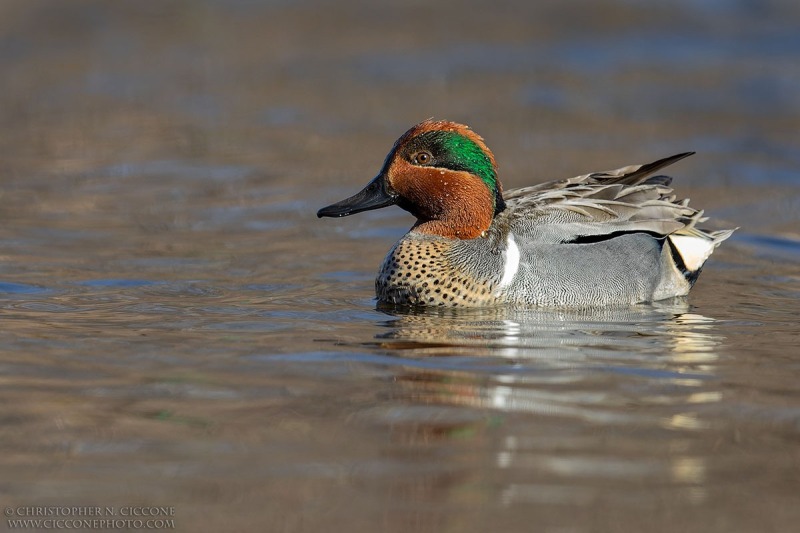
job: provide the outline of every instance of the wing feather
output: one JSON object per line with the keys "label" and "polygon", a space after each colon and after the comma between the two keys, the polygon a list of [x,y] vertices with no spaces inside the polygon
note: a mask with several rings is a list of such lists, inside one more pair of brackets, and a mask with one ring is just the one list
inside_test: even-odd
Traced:
{"label": "wing feather", "polygon": [[660,236],[665,236],[685,228],[692,228],[695,223],[702,220],[702,212],[689,207],[687,199],[677,200],[670,186],[672,179],[663,175],[651,176],[655,172],[694,153],[686,152],[643,165],[633,165],[614,170],[592,173],[567,179],[506,191],[504,197],[508,208],[497,216],[505,218],[506,224],[515,229],[515,235],[523,235],[541,242],[569,242],[580,237],[618,234],[622,232],[648,232]]}

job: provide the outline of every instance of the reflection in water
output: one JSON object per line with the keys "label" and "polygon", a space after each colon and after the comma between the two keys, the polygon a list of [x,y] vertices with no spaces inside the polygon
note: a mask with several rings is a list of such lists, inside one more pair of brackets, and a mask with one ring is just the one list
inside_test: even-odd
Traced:
{"label": "reflection in water", "polygon": [[[723,340],[712,319],[690,311],[684,300],[617,309],[551,310],[502,308],[483,310],[411,311],[383,310],[393,318],[384,324],[388,331],[378,336],[379,346],[411,361],[443,357],[439,366],[421,368],[411,364],[395,376],[401,388],[400,398],[411,404],[405,414],[393,413],[393,436],[407,443],[470,438],[478,446],[494,426],[502,426],[504,416],[532,416],[560,427],[551,439],[527,435],[522,424],[514,424],[521,434],[503,426],[505,437],[492,445],[496,468],[516,472],[516,478],[529,478],[529,482],[510,481],[496,494],[495,503],[505,506],[521,503],[581,505],[609,498],[609,485],[663,480],[677,486],[679,500],[696,505],[706,501],[706,458],[697,455],[676,436],[706,430],[713,424],[702,413],[703,408],[722,400],[722,392],[715,389],[714,365],[719,357],[715,350]],[[621,434],[636,432],[666,448],[662,454],[621,453],[586,455],[593,447],[607,449],[607,435],[558,435],[568,420],[581,421],[580,427],[615,429]],[[473,417],[461,418],[448,411],[442,416],[433,415],[446,406],[470,407]],[[474,413],[483,412],[485,416],[475,420]]]}
{"label": "reflection in water", "polygon": [[[506,11],[489,2],[471,2],[469,10],[429,1],[424,13],[437,30],[425,32],[413,1],[369,10],[355,2],[109,2],[0,2],[2,83],[0,274],[0,492],[4,505],[174,506],[182,531],[543,531],[792,531],[800,521],[797,442],[800,425],[797,342],[800,191],[797,186],[798,63],[800,2],[764,2],[642,2],[518,2]],[[372,211],[341,224],[320,224],[312,213],[374,172],[387,140],[428,114],[471,122],[492,137],[507,187],[520,186],[693,149],[700,153],[675,172],[681,191],[727,224],[744,226],[691,295],[704,317],[680,302],[609,311],[489,311],[455,314],[375,313],[371,283],[384,250],[412,223],[402,210]]]}

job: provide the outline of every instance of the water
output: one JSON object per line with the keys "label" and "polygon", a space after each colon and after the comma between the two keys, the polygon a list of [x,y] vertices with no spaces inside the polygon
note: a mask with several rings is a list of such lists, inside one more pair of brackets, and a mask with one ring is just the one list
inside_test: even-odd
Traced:
{"label": "water", "polygon": [[[657,7],[645,2],[514,5],[387,5],[368,9],[346,2],[63,3],[25,1],[0,6],[0,156],[0,251],[0,505],[14,509],[24,506],[171,506],[177,530],[358,531],[791,531],[797,527],[800,481],[800,337],[800,195],[796,133],[800,123],[799,10],[793,3],[689,2]],[[471,123],[495,151],[506,188],[649,160],[693,148],[700,153],[671,169],[678,192],[706,210],[716,227],[742,228],[714,254],[689,298],[617,310],[506,310],[412,313],[375,308],[373,277],[387,249],[413,222],[396,208],[339,220],[316,220],[315,209],[355,192],[374,175],[395,138],[412,124],[431,115]]]}

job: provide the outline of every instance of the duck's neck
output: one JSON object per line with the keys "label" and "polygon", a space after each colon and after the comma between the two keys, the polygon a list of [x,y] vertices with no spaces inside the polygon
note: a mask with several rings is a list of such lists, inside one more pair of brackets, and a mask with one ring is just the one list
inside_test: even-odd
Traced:
{"label": "duck's neck", "polygon": [[409,209],[418,219],[411,231],[456,239],[473,239],[482,235],[491,226],[495,212],[495,208],[492,193],[485,184],[466,173],[449,173],[442,175],[437,172],[438,177],[433,180],[427,180],[426,190],[420,190],[418,198],[414,198],[415,209]]}

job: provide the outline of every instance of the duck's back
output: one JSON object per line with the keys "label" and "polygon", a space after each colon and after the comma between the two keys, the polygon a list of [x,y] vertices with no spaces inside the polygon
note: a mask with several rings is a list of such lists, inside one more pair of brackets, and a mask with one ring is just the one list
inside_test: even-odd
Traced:
{"label": "duck's back", "polygon": [[717,245],[728,237],[733,231],[706,232],[695,227],[702,220],[702,212],[688,206],[688,200],[676,201],[667,176],[649,176],[655,171],[690,154],[681,154],[646,165],[632,166],[509,191],[504,194],[506,209],[496,215],[490,229],[482,236],[467,241],[409,232],[387,255],[376,282],[377,297],[384,302],[417,305],[472,306],[504,304],[581,307],[630,304],[686,295],[694,282],[705,261]]}

